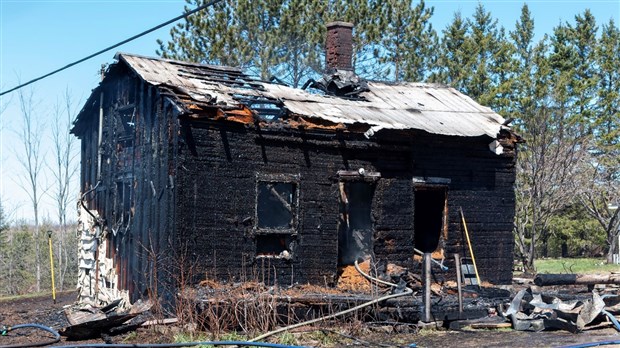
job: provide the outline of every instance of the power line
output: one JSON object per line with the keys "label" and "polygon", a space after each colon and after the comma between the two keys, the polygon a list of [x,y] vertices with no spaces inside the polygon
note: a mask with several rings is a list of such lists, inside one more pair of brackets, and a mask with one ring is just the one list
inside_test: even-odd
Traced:
{"label": "power line", "polygon": [[58,69],[10,89],[0,93],[1,96],[19,89],[69,68],[101,54],[127,43],[152,32],[163,27],[202,10],[222,1],[223,0],[213,0],[204,5],[200,6],[193,10],[185,13],[145,31],[131,37],[88,56],[66,65]]}

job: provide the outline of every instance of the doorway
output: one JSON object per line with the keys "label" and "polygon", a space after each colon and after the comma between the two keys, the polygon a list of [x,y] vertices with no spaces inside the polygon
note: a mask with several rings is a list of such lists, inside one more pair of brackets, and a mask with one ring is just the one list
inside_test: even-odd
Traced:
{"label": "doorway", "polygon": [[425,253],[432,253],[438,249],[441,236],[446,234],[447,198],[447,188],[444,186],[417,186],[414,190],[414,247],[419,250]]}
{"label": "doorway", "polygon": [[372,202],[376,185],[372,182],[354,181],[339,183],[340,199],[340,214],[338,244],[338,266],[352,265],[356,259],[360,258],[365,259],[372,255],[374,228],[371,213]]}

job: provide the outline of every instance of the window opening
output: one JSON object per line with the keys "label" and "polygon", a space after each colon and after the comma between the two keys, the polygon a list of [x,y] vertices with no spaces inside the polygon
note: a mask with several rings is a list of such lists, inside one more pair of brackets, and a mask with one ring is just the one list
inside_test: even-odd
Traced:
{"label": "window opening", "polygon": [[298,198],[297,183],[287,181],[288,178],[280,176],[274,177],[263,177],[257,183],[256,222],[255,228],[256,254],[257,257],[276,257],[290,259],[294,248],[296,231]]}
{"label": "window opening", "polygon": [[421,186],[415,188],[414,205],[414,244],[415,248],[423,252],[427,252],[431,253],[438,249],[441,236],[445,228],[445,218],[447,210],[447,189],[444,187],[427,187]]}
{"label": "window opening", "polygon": [[256,252],[257,256],[268,256],[275,257],[290,258],[291,254],[291,248],[292,238],[290,235],[274,234],[268,234],[264,235],[256,235]]}
{"label": "window opening", "polygon": [[371,213],[372,202],[375,189],[375,183],[357,181],[351,182],[340,182],[340,214],[338,244],[338,250],[339,254],[338,261],[339,266],[349,265],[353,264],[356,259],[360,258],[365,259],[372,255],[372,245],[374,229]]}
{"label": "window opening", "polygon": [[296,198],[295,183],[268,182],[258,182],[258,189],[257,212],[257,228],[284,229],[292,229],[294,221],[294,209]]}

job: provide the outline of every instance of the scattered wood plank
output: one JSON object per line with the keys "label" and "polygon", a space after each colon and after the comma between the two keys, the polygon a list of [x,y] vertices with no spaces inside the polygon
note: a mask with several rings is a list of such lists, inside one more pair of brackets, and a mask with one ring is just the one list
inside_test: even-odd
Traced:
{"label": "scattered wood plank", "polygon": [[128,321],[132,319],[151,308],[152,304],[149,300],[145,302],[137,302],[127,313],[117,313],[106,307],[110,311],[106,314],[100,309],[95,308],[84,310],[71,311],[69,310],[65,311],[68,320],[71,325],[59,331],[60,334],[72,340],[80,340],[99,337],[103,334],[111,333],[116,330],[118,332],[134,329],[142,323],[134,324],[129,324]]}
{"label": "scattered wood plank", "polygon": [[81,309],[76,311],[72,311],[69,309],[65,309],[65,314],[70,325],[78,325],[87,322],[101,320],[107,317],[105,313],[98,309],[94,308],[89,308],[87,309]]}
{"label": "scattered wood plank", "polygon": [[178,318],[165,318],[163,319],[149,320],[141,324],[142,327],[151,326],[161,325],[165,325],[174,324],[178,322]]}
{"label": "scattered wood plank", "polygon": [[512,327],[512,323],[508,322],[503,322],[501,323],[474,323],[469,326],[473,329],[493,329],[510,328]]}

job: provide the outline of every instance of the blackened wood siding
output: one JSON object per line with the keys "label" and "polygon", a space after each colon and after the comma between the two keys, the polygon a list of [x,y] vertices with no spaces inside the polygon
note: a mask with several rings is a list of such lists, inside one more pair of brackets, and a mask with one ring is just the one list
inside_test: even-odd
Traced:
{"label": "blackened wood siding", "polygon": [[[514,158],[510,155],[497,156],[487,149],[491,139],[438,136],[417,132],[405,133],[385,132],[370,140],[358,135],[307,133],[282,129],[278,131],[260,130],[222,123],[194,123],[186,121],[181,131],[183,142],[179,152],[176,181],[176,231],[180,244],[197,266],[193,271],[197,278],[204,277],[235,280],[252,279],[283,284],[300,283],[332,284],[336,279],[339,207],[338,171],[364,168],[366,172],[381,172],[381,178],[377,181],[372,207],[374,226],[374,251],[376,258],[413,268],[414,202],[413,177],[436,177],[448,179],[448,236],[445,245],[449,266],[452,252],[466,252],[458,208],[462,207],[465,213],[482,279],[497,284],[509,283],[512,276],[514,197]],[[299,177],[299,201],[296,243],[291,260],[272,258],[257,258],[254,234],[257,174],[283,174]]]}
{"label": "blackened wood siding", "polygon": [[[163,282],[167,275],[161,264],[171,263],[170,223],[173,219],[173,174],[175,149],[178,144],[178,119],[171,106],[154,88],[131,76],[110,80],[99,87],[103,90],[103,136],[101,150],[101,181],[94,192],[87,195],[86,202],[90,209],[97,210],[107,237],[101,241],[109,244],[109,254],[104,256],[113,259],[118,275],[118,283],[121,289],[129,290],[133,300],[149,292],[155,293],[170,286]],[[78,135],[82,141],[82,162],[81,191],[85,192],[97,185],[99,103],[97,102],[84,119],[85,126]]]}

